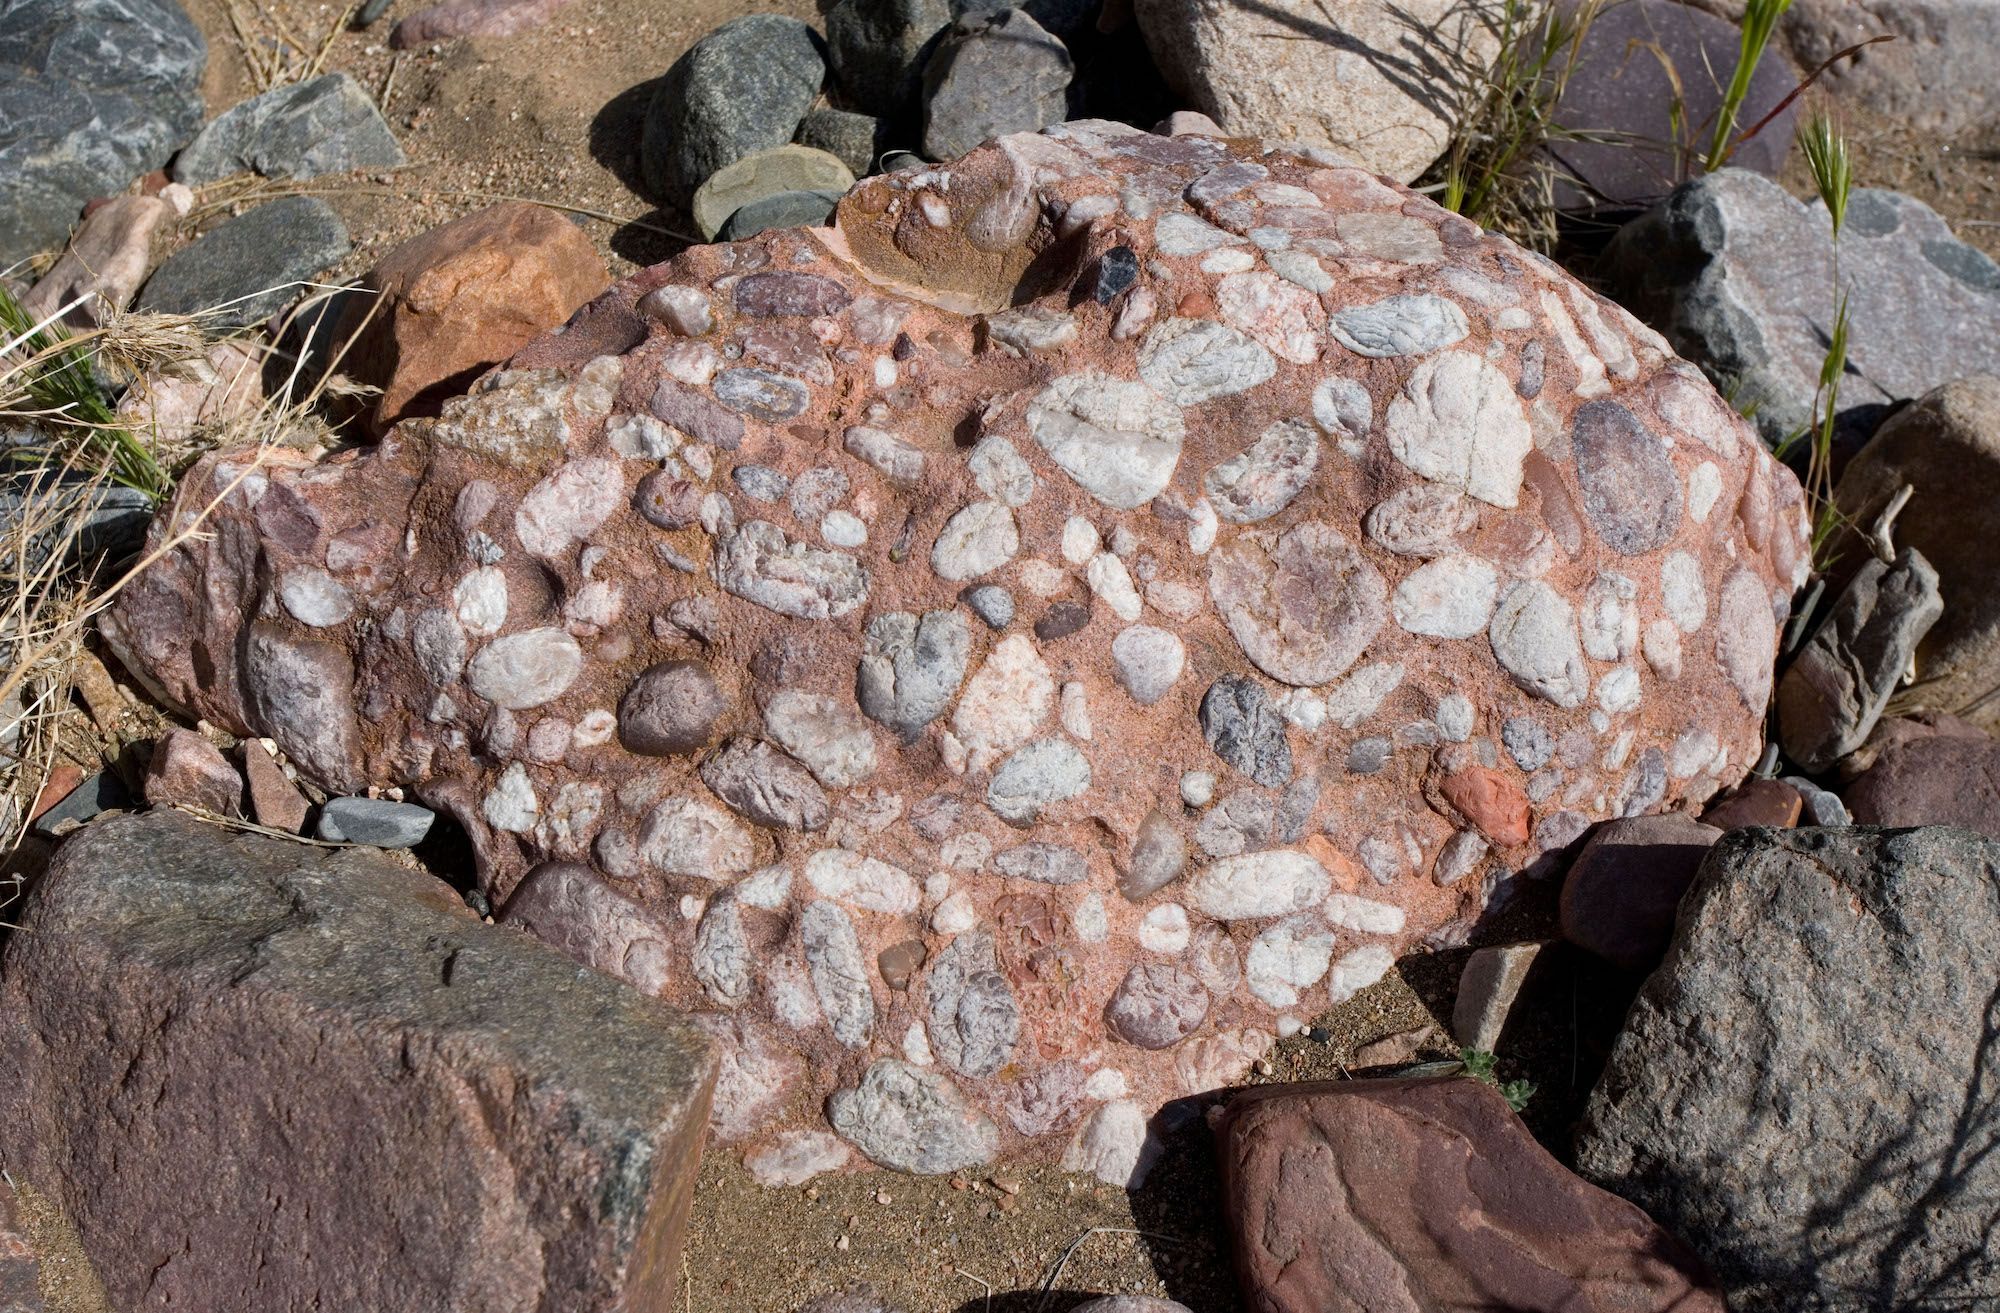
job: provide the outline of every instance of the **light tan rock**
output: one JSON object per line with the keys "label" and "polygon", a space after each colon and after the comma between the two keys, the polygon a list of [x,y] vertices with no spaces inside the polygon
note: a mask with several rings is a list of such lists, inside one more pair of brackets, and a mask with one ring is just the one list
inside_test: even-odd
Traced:
{"label": "light tan rock", "polygon": [[1538,941],[1517,944],[1483,947],[1472,952],[1462,970],[1454,1006],[1452,1030],[1458,1044],[1467,1049],[1495,1053],[1517,997],[1546,944]]}
{"label": "light tan rock", "polygon": [[204,354],[169,365],[138,380],[119,400],[118,415],[154,440],[172,445],[185,442],[201,428],[220,429],[255,412],[266,398],[264,353],[248,341],[227,340],[211,345]]}
{"label": "light tan rock", "polygon": [[156,196],[133,195],[116,197],[90,213],[78,229],[67,250],[24,298],[22,307],[38,320],[80,300],[65,316],[66,322],[80,329],[100,325],[114,313],[127,307],[151,269],[151,244],[160,223],[176,212],[170,201]]}
{"label": "light tan rock", "polygon": [[1364,168],[1402,182],[1412,181],[1445,151],[1465,87],[1497,54],[1498,40],[1478,7],[1444,0],[1392,4],[1379,0],[1275,0],[1251,5],[1222,0],[1136,0],[1136,17],[1155,60],[1172,88],[1220,126],[1224,134],[1336,150]]}
{"label": "light tan rock", "polygon": [[693,220],[704,239],[713,240],[733,213],[747,204],[782,193],[797,191],[843,193],[854,184],[854,173],[836,156],[827,151],[799,144],[788,144],[752,153],[730,164],[709,177],[694,193],[691,206]]}
{"label": "light tan rock", "polygon": [[[1002,1155],[1073,1161],[1126,1181],[1156,1158],[1151,1119],[1165,1101],[1236,1080],[1282,1030],[1380,981],[1401,950],[1472,925],[1493,885],[1481,868],[1525,869],[1602,819],[1708,797],[1758,760],[1780,610],[1806,569],[1801,490],[1706,383],[1647,329],[1549,264],[1368,173],[1242,142],[1085,122],[1000,139],[953,163],[866,180],[842,201],[835,225],[694,249],[629,279],[461,397],[360,452],[267,455],[255,506],[240,494],[121,597],[103,627],[126,665],[212,723],[273,738],[304,776],[345,794],[394,784],[463,825],[496,908],[520,896],[550,937],[684,1007],[712,1009],[728,1060],[715,1107],[731,1144],[828,1125],[866,1158],[904,1171],[957,1171]],[[180,507],[211,500],[243,457],[220,452],[189,472]],[[1677,638],[1670,673],[1648,664],[1639,636],[1665,623]],[[1718,484],[1713,515],[1688,513],[1695,478]]]}

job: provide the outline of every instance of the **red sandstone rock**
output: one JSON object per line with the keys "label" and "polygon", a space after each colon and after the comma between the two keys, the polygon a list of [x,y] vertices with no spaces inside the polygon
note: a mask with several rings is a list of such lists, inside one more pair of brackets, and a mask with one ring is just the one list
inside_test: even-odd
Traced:
{"label": "red sandstone rock", "polygon": [[715,1061],[706,1041],[671,1010],[516,933],[481,925],[445,884],[368,851],[326,849],[222,831],[168,811],[96,822],[66,843],[7,948],[0,1004],[0,1159],[71,1219],[115,1309],[647,1310],[675,1303],[680,1235],[696,1177]]}
{"label": "red sandstone rock", "polygon": [[1597,828],[1572,861],[1559,901],[1563,935],[1571,942],[1629,971],[1647,971],[1657,964],[1672,937],[1678,904],[1722,830],[1675,813],[1609,821]]}
{"label": "red sandstone rock", "polygon": [[[1234,1080],[1285,1027],[1378,981],[1402,948],[1479,916],[1488,865],[1518,871],[1604,819],[1709,797],[1757,760],[1780,613],[1807,565],[1800,489],[1735,414],[1654,334],[1547,263],[1357,169],[1246,144],[1083,123],[1002,139],[951,165],[864,181],[831,226],[692,250],[622,283],[429,419],[326,459],[277,451],[216,510],[213,535],[177,548],[120,598],[104,628],[130,669],[210,721],[274,738],[304,774],[339,792],[397,784],[464,824],[496,907],[544,863],[568,867],[533,922],[587,961],[619,966],[681,1006],[711,1008],[733,1057],[716,1114],[755,1153],[780,1131],[835,1129],[869,1160],[912,1171],[961,1170],[1004,1153],[1081,1161],[1122,1182],[1146,1163],[1147,1119],[1164,1101]],[[1497,777],[1483,834],[1426,784],[1476,769]],[[226,452],[195,468],[164,524],[211,499],[242,467]]]}
{"label": "red sandstone rock", "polygon": [[2000,742],[1981,733],[1977,738],[1943,735],[1903,742],[1882,750],[1871,767],[1841,791],[1856,824],[1901,827],[1956,825],[2000,840]]}
{"label": "red sandstone rock", "polygon": [[1265,1087],[1240,1094],[1230,1102],[1216,1130],[1228,1219],[1247,1305],[1264,1313],[1426,1313],[1446,1309],[1504,1309],[1527,1313],[1722,1313],[1724,1305],[1695,1256],[1634,1206],[1576,1177],[1537,1143],[1494,1088],[1470,1079],[1386,1079]]}
{"label": "red sandstone rock", "polygon": [[[608,285],[609,275],[586,234],[553,210],[528,203],[503,203],[450,222],[415,237],[390,252],[362,281],[380,298],[358,297],[343,317],[340,334],[363,333],[344,365],[360,380],[384,389],[373,417],[379,428],[411,415],[435,415],[442,401],[463,391],[480,373],[506,358],[538,334],[559,324]],[[441,6],[405,20],[396,31],[445,10],[463,6]]]}
{"label": "red sandstone rock", "polygon": [[268,749],[255,738],[243,741],[240,752],[252,816],[261,825],[295,834],[303,831],[309,811],[308,802],[296,785],[288,778]]}
{"label": "red sandstone rock", "polygon": [[1447,777],[1441,787],[1444,797],[1468,822],[1491,842],[1503,848],[1525,844],[1529,837],[1530,803],[1520,784],[1497,770],[1475,766],[1464,768]]}
{"label": "red sandstone rock", "polygon": [[173,728],[156,742],[142,787],[146,801],[153,806],[188,806],[228,816],[241,815],[243,779],[214,745],[194,730]]}
{"label": "red sandstone rock", "polygon": [[1753,826],[1789,828],[1797,824],[1803,808],[1803,799],[1797,790],[1777,779],[1754,777],[1725,798],[1709,807],[1701,817],[1702,823],[1723,832]]}
{"label": "red sandstone rock", "polygon": [[22,301],[23,309],[37,321],[73,304],[64,321],[75,327],[88,328],[107,322],[113,314],[126,308],[151,269],[151,243],[159,224],[175,213],[170,202],[151,195],[114,197],[87,215],[65,252]]}

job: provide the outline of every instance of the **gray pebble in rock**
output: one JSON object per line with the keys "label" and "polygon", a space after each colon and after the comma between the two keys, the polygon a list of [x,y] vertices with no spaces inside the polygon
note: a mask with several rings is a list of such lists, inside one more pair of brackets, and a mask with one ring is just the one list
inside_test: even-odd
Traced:
{"label": "gray pebble in rock", "polygon": [[1321,783],[1317,775],[1307,775],[1294,780],[1281,795],[1274,812],[1272,830],[1275,841],[1284,844],[1298,843],[1304,839],[1321,795]]}
{"label": "gray pebble in rock", "polygon": [[986,930],[972,930],[958,936],[936,957],[927,977],[928,1032],[935,1054],[954,1070],[973,1077],[989,1076],[1010,1061],[1020,1037],[1020,1009],[1011,989],[999,971],[993,938]]}
{"label": "gray pebble in rock", "polygon": [[754,823],[765,828],[812,832],[826,829],[831,814],[825,791],[806,767],[767,742],[737,738],[703,762],[699,772],[705,785],[730,808]]}
{"label": "gray pebble in rock", "polygon": [[758,979],[757,963],[744,932],[740,908],[735,897],[721,896],[711,900],[701,916],[692,948],[691,967],[693,974],[711,1000],[724,1007],[737,1007],[751,997]]}
{"label": "gray pebble in rock", "polygon": [[1260,684],[1246,677],[1231,675],[1217,680],[1203,697],[1198,716],[1208,745],[1224,761],[1264,787],[1280,787],[1292,780],[1293,762],[1284,722]]}
{"label": "gray pebble in rock", "polygon": [[1153,705],[1171,691],[1185,667],[1185,645],[1179,637],[1167,630],[1148,625],[1133,625],[1120,632],[1111,645],[1115,678],[1133,699],[1142,705]]}
{"label": "gray pebble in rock", "polygon": [[921,618],[909,612],[885,612],[869,624],[857,674],[857,698],[864,713],[910,738],[941,714],[958,694],[969,660],[972,633],[964,617],[955,610],[926,612]]}
{"label": "gray pebble in rock", "polygon": [[819,36],[801,20],[776,14],[751,14],[722,25],[694,45],[669,69],[644,117],[638,154],[644,183],[655,197],[685,207],[697,187],[714,172],[752,152],[789,143],[819,92],[826,72]]}
{"label": "gray pebble in rock", "polygon": [[[872,115],[822,106],[809,112],[799,127],[795,140],[800,144],[826,151],[842,161],[858,179],[872,172],[876,157],[881,148],[882,120]],[[833,16],[844,5],[828,12],[829,42],[832,47]],[[840,76],[837,49],[834,54],[835,75]],[[881,103],[869,99],[870,104]]]}
{"label": "gray pebble in rock", "polygon": [[1356,741],[1350,748],[1345,762],[1349,773],[1365,775],[1379,773],[1387,764],[1391,754],[1391,743],[1386,737],[1373,737]]}
{"label": "gray pebble in rock", "polygon": [[1073,65],[1065,47],[1023,10],[1006,8],[990,15],[963,17],[947,32],[925,64],[923,151],[938,161],[956,158],[988,139],[1014,132],[1032,131],[1066,120]]}
{"label": "gray pebble in rock", "polygon": [[995,1158],[999,1148],[998,1126],[966,1102],[947,1076],[886,1057],[871,1063],[857,1088],[838,1090],[828,1100],[828,1116],[835,1130],[878,1165],[916,1174],[939,1175],[981,1166]]}
{"label": "gray pebble in rock", "polygon": [[1031,825],[1045,808],[1077,796],[1089,787],[1092,772],[1086,758],[1072,745],[1063,739],[1047,738],[1030,742],[1007,758],[993,775],[987,790],[988,806],[1005,821],[1020,826]]}
{"label": "gray pebble in rock", "polygon": [[805,384],[773,371],[752,367],[724,370],[714,379],[713,388],[716,398],[731,409],[768,423],[776,423],[802,414],[810,403],[811,393]]}
{"label": "gray pebble in rock", "polygon": [[421,842],[429,832],[435,818],[431,810],[414,804],[362,797],[331,798],[322,808],[315,829],[316,837],[329,842],[347,842],[383,848],[407,848]]}
{"label": "gray pebble in rock", "polygon": [[1320,437],[1307,423],[1287,419],[1271,426],[1247,450],[1210,470],[1203,485],[1220,519],[1237,524],[1260,522],[1284,510],[1306,486],[1317,467]]}
{"label": "gray pebble in rock", "polygon": [[1049,885],[1069,885],[1082,882],[1088,874],[1088,865],[1081,853],[1070,847],[1046,841],[1036,841],[1020,845],[995,855],[992,866],[1002,875]]}
{"label": "gray pebble in rock", "polygon": [[689,479],[668,469],[654,470],[641,479],[635,489],[634,503],[641,516],[656,527],[671,530],[687,528],[698,522],[703,494],[699,486]]}
{"label": "gray pebble in rock", "polygon": [[[840,0],[825,12],[829,64],[850,100],[887,116],[902,117],[917,106],[925,66],[955,15],[949,0]],[[856,167],[857,177],[865,171]]]}
{"label": "gray pebble in rock", "polygon": [[1631,411],[1616,402],[1598,399],[1577,407],[1571,429],[1571,441],[1585,513],[1599,536],[1615,553],[1638,556],[1667,544],[1681,524],[1685,493],[1665,445]]}
{"label": "gray pebble in rock", "polygon": [[628,750],[646,756],[688,755],[699,751],[712,740],[719,721],[730,710],[729,696],[720,688],[706,664],[696,660],[684,659],[659,663],[642,672],[621,700],[618,713],[620,740]]}
{"label": "gray pebble in rock", "polygon": [[1798,791],[1804,803],[1804,815],[1811,825],[1822,827],[1841,827],[1853,825],[1852,817],[1842,799],[1835,794],[1819,786],[1803,776],[1787,776],[1780,780]]}
{"label": "gray pebble in rock", "polygon": [[718,242],[741,241],[769,230],[798,227],[823,227],[829,223],[842,193],[816,190],[791,190],[777,193],[748,203],[736,209],[722,225],[715,236]]}
{"label": "gray pebble in rock", "polygon": [[204,113],[200,87],[207,51],[201,31],[175,0],[95,0],[91,4],[13,3],[0,7],[0,180],[0,267],[62,244],[89,199],[122,192],[133,179],[162,166],[199,127]]}
{"label": "gray pebble in rock", "polygon": [[399,168],[408,160],[368,93],[346,73],[334,72],[301,83],[280,87],[238,104],[211,121],[176,157],[172,171],[175,180],[195,187],[246,171],[268,177],[298,180],[357,170]]}
{"label": "gray pebble in rock", "polygon": [[1155,1050],[1170,1047],[1196,1030],[1207,1016],[1211,1001],[1209,992],[1195,974],[1172,963],[1154,962],[1132,967],[1106,1009],[1106,1019],[1115,1035],[1138,1047]]}
{"label": "gray pebble in rock", "polygon": [[332,208],[316,197],[294,196],[263,204],[217,227],[167,259],[147,282],[136,301],[139,310],[170,314],[187,314],[215,310],[204,317],[204,325],[216,329],[247,327],[270,317],[299,297],[304,284],[341,262],[352,248],[347,230]]}
{"label": "gray pebble in rock", "polygon": [[1503,724],[1501,737],[1508,754],[1522,770],[1531,772],[1540,769],[1555,753],[1555,741],[1549,731],[1530,717],[1509,717]]}
{"label": "gray pebble in rock", "polygon": [[773,503],[783,500],[790,485],[790,479],[779,471],[766,466],[751,464],[741,464],[734,467],[731,473],[732,480],[745,495],[762,502]]}
{"label": "gray pebble in rock", "polygon": [[1178,828],[1166,813],[1156,810],[1148,813],[1141,821],[1119,883],[1119,891],[1128,901],[1139,902],[1178,879],[1187,870],[1188,846]]}
{"label": "gray pebble in rock", "polygon": [[846,912],[832,902],[817,899],[806,907],[799,920],[799,931],[810,979],[835,1040],[849,1048],[859,1048],[867,1043],[873,1028],[875,1008],[865,960],[856,931]]}
{"label": "gray pebble in rock", "polygon": [[1228,795],[1202,817],[1195,830],[1196,843],[1211,857],[1229,857],[1259,850],[1268,845],[1275,824],[1276,806],[1268,794],[1260,790],[1242,789]]}
{"label": "gray pebble in rock", "polygon": [[1002,631],[1012,622],[1015,612],[1015,604],[1012,594],[1004,587],[989,584],[970,588],[961,597],[980,619],[995,631]]}

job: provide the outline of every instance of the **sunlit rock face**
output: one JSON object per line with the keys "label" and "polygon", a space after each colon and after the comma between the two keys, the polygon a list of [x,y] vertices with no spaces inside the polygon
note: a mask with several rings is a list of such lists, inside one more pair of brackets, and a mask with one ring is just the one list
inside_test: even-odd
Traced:
{"label": "sunlit rock face", "polygon": [[156,537],[221,496],[207,534],[176,547],[119,601],[105,628],[127,664],[190,713],[272,739],[329,789],[398,784],[464,824],[503,916],[709,1019],[730,1053],[715,1128],[783,1180],[854,1158],[924,1173],[1038,1153],[1124,1181],[1146,1167],[1146,1119],[1165,1100],[1237,1078],[1273,1035],[1378,979],[1400,950],[1461,935],[1505,882],[1600,818],[1664,810],[1739,778],[1757,757],[1780,616],[1807,567],[1801,491],[1706,383],[1644,327],[1549,264],[1400,189],[1334,161],[1085,121],[987,144],[955,164],[868,180],[842,203],[836,226],[695,249],[622,283],[431,420],[403,423],[376,447],[320,457],[217,455],[194,470]]}

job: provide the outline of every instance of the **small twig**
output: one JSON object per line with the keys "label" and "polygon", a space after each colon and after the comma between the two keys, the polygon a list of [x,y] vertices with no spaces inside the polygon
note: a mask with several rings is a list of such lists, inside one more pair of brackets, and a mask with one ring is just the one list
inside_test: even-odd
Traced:
{"label": "small twig", "polygon": [[990,1313],[991,1303],[994,1290],[993,1285],[975,1274],[961,1267],[954,1269],[955,1274],[982,1285],[985,1291],[985,1309]]}
{"label": "small twig", "polygon": [[294,833],[219,814],[200,807],[175,803],[174,808],[200,821],[228,829],[254,833],[323,848],[351,848],[365,845],[308,838]]}
{"label": "small twig", "polygon": [[1894,522],[1912,497],[1914,490],[1912,485],[1902,484],[1872,525],[1869,537],[1870,544],[1877,558],[1885,564],[1893,563],[1895,556],[1892,538]]}
{"label": "small twig", "polygon": [[1052,1292],[1055,1282],[1059,1279],[1069,1260],[1085,1241],[1097,1234],[1114,1234],[1131,1235],[1178,1245],[1185,1243],[1180,1237],[1166,1235],[1128,1228],[1102,1226],[1087,1229],[1075,1237],[1066,1247],[1043,1281],[1040,1293],[1046,1296]]}

